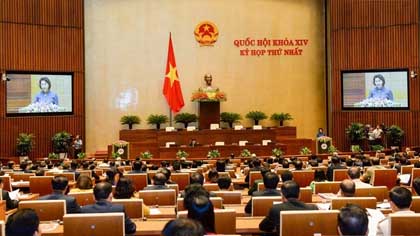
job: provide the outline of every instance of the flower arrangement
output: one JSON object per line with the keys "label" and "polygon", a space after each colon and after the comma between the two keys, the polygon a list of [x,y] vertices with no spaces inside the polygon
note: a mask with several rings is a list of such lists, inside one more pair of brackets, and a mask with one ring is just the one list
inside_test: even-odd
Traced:
{"label": "flower arrangement", "polygon": [[401,106],[401,104],[387,99],[371,98],[367,98],[360,102],[355,103],[354,106],[357,107],[397,107]]}
{"label": "flower arrangement", "polygon": [[122,148],[127,147],[128,143],[128,142],[121,140],[119,140],[113,144],[116,148]]}
{"label": "flower arrangement", "polygon": [[371,147],[372,151],[383,151],[384,149],[385,148],[381,145],[372,145]]}
{"label": "flower arrangement", "polygon": [[117,152],[114,152],[111,154],[112,158],[116,159],[122,156],[121,155],[121,154]]}
{"label": "flower arrangement", "polygon": [[27,113],[46,112],[61,112],[65,111],[65,108],[52,103],[45,103],[35,102],[37,103],[32,103],[25,107],[19,109],[19,112],[22,113]]}
{"label": "flower arrangement", "polygon": [[243,157],[250,157],[252,155],[250,151],[247,149],[243,149],[241,152],[240,156]]}
{"label": "flower arrangement", "polygon": [[272,155],[276,157],[279,157],[283,155],[284,154],[282,150],[279,148],[274,148],[272,151]]}
{"label": "flower arrangement", "polygon": [[300,154],[303,155],[309,155],[313,152],[307,147],[303,147],[300,151]]}
{"label": "flower arrangement", "polygon": [[213,91],[208,91],[206,92],[201,89],[200,89],[192,93],[191,100],[191,101],[196,102],[208,102],[221,101],[225,101],[227,100],[226,95],[225,93],[220,91],[217,89]]}
{"label": "flower arrangement", "polygon": [[338,152],[338,150],[334,145],[330,145],[328,149],[328,153],[333,154],[331,153]]}
{"label": "flower arrangement", "polygon": [[176,157],[179,158],[187,158],[189,155],[186,151],[182,150],[178,150],[176,154]]}
{"label": "flower arrangement", "polygon": [[318,138],[317,137],[318,142],[323,143],[331,142],[332,140],[333,139],[327,136],[322,136]]}
{"label": "flower arrangement", "polygon": [[210,150],[207,154],[207,158],[211,159],[214,158],[220,157],[221,154],[220,153],[218,150],[214,149],[215,150]]}
{"label": "flower arrangement", "polygon": [[140,153],[141,158],[144,159],[151,159],[153,157],[153,153],[152,155],[149,151],[145,151],[145,152]]}

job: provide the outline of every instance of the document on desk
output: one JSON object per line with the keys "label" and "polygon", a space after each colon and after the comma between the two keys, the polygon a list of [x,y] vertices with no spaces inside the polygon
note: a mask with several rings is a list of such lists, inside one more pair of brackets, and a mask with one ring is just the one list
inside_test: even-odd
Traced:
{"label": "document on desk", "polygon": [[383,220],[385,217],[383,213],[379,210],[375,209],[371,209],[367,208],[369,222],[368,227],[368,235],[371,236],[376,236],[377,230],[377,226],[379,221]]}
{"label": "document on desk", "polygon": [[156,215],[161,214],[161,211],[157,208],[150,208],[150,215]]}
{"label": "document on desk", "polygon": [[16,190],[15,190],[11,192],[8,193],[11,200],[19,200],[19,192],[20,190],[18,189]]}

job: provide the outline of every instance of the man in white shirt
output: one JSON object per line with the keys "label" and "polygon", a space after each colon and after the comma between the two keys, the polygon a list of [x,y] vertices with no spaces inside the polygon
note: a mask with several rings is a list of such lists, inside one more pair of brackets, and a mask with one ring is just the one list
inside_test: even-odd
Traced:
{"label": "man in white shirt", "polygon": [[[393,215],[399,215],[414,214],[416,213],[410,210],[412,199],[412,195],[410,191],[406,188],[397,186],[392,189],[389,193],[389,197],[391,209]],[[389,217],[388,217],[378,222],[380,223],[378,223],[377,235],[382,236],[390,236]],[[405,226],[400,226],[403,227],[407,227]]]}

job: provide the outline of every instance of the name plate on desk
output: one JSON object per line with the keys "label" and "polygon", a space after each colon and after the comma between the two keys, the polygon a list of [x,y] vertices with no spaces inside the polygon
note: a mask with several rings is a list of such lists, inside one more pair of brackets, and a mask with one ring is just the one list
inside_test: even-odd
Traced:
{"label": "name plate on desk", "polygon": [[262,130],[262,125],[254,125],[253,128],[253,130]]}
{"label": "name plate on desk", "polygon": [[173,127],[166,127],[165,130],[167,132],[171,132],[175,131],[175,128]]}
{"label": "name plate on desk", "polygon": [[239,141],[239,146],[245,146],[248,142],[249,141]]}
{"label": "name plate on desk", "polygon": [[219,128],[219,124],[210,124],[210,130],[218,130]]}
{"label": "name plate on desk", "polygon": [[243,125],[235,125],[234,128],[234,130],[242,130],[243,129]]}
{"label": "name plate on desk", "polygon": [[225,142],[215,142],[215,146],[224,146],[225,144]]}
{"label": "name plate on desk", "polygon": [[194,126],[188,126],[187,129],[187,131],[195,131],[196,129],[196,127]]}
{"label": "name plate on desk", "polygon": [[271,140],[262,140],[262,145],[265,146],[267,146],[270,142],[271,144]]}
{"label": "name plate on desk", "polygon": [[168,148],[172,146],[170,145],[176,145],[176,143],[174,142],[166,142],[166,143],[165,147]]}

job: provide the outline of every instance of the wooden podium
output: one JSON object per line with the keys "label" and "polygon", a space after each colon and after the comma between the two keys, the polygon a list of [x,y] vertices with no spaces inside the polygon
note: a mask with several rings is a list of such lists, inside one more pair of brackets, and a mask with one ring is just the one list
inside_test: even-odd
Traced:
{"label": "wooden podium", "polygon": [[220,124],[220,102],[216,101],[218,102],[199,102],[199,129],[201,130],[206,129],[210,129],[210,124],[217,123],[215,124]]}

